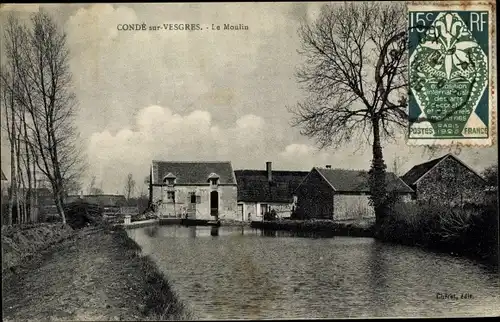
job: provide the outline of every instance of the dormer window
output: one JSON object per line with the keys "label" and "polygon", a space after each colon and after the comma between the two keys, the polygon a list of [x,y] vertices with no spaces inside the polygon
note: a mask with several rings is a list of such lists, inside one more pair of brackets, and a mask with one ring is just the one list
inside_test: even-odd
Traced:
{"label": "dormer window", "polygon": [[167,176],[164,177],[163,182],[165,184],[169,186],[173,186],[175,184],[176,176],[171,173],[168,173]]}
{"label": "dormer window", "polygon": [[217,187],[219,183],[219,176],[215,173],[211,173],[208,178],[209,184],[210,182],[211,187]]}

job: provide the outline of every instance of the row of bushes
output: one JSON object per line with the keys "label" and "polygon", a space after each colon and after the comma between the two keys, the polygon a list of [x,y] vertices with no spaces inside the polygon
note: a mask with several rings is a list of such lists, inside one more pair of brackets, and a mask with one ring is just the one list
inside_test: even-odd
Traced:
{"label": "row of bushes", "polygon": [[313,220],[291,220],[269,221],[265,221],[261,222],[255,221],[251,223],[251,227],[266,230],[284,230],[294,232],[314,232],[321,233],[325,236],[340,236],[338,235],[346,236],[369,237],[373,236],[371,227],[364,227],[360,225],[352,223],[353,224],[340,223],[329,220]]}
{"label": "row of bushes", "polygon": [[476,205],[472,207],[450,207],[445,204],[425,204],[396,202],[391,208],[383,223],[377,231],[376,234],[381,240],[435,249],[488,261],[494,264],[498,264],[498,230],[499,216],[497,202],[495,201],[485,205]]}

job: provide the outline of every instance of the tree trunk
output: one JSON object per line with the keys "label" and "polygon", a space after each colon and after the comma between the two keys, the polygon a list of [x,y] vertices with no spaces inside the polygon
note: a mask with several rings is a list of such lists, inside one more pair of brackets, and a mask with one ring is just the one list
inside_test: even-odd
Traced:
{"label": "tree trunk", "polygon": [[27,214],[27,218],[29,222],[33,222],[34,203],[33,202],[33,182],[31,164],[31,152],[29,140],[26,120],[25,113],[23,113],[23,119],[24,141],[26,157],[25,163],[26,171],[27,175],[28,185],[27,195],[25,201],[29,202],[29,214]]}
{"label": "tree trunk", "polygon": [[148,187],[149,193],[148,208],[151,208],[153,204],[153,193],[152,176],[152,172],[150,169],[149,182]]}
{"label": "tree trunk", "polygon": [[14,95],[11,91],[11,125],[10,141],[11,171],[11,179],[9,195],[8,223],[8,225],[13,225],[13,214],[14,200],[16,189],[16,182],[15,149],[15,135],[16,131],[15,124],[14,96]]}
{"label": "tree trunk", "polygon": [[[20,129],[17,129],[16,146],[16,166],[17,182],[16,201],[17,207],[16,205],[17,215],[17,223],[20,224],[24,223],[24,211],[25,207],[24,206],[25,186],[23,178],[23,175],[21,167],[22,163],[21,152],[21,133]],[[21,122],[21,119],[18,121]]]}
{"label": "tree trunk", "polygon": [[380,226],[383,221],[385,213],[386,187],[386,166],[384,162],[380,136],[380,126],[378,118],[374,118],[372,122],[373,130],[373,147],[372,145],[373,158],[370,173],[370,188],[372,201],[374,208],[376,220],[376,226]]}
{"label": "tree trunk", "polygon": [[37,185],[36,166],[36,162],[37,161],[33,160],[33,167],[32,172],[33,170],[33,176],[32,185],[33,189],[32,193],[30,197],[30,202],[32,205],[31,209],[33,211],[31,215],[32,217],[32,222],[38,222],[38,216],[39,208],[37,194],[38,196]]}
{"label": "tree trunk", "polygon": [[66,225],[66,221],[64,207],[64,201],[61,185],[56,183],[52,184],[54,200],[58,214],[61,216],[62,223]]}

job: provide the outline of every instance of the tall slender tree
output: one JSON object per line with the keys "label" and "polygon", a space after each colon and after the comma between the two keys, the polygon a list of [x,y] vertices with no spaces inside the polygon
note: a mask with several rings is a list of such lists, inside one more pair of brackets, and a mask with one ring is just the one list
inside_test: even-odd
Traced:
{"label": "tall slender tree", "polygon": [[[24,139],[27,145],[27,153],[31,150],[29,161],[33,160],[50,183],[57,211],[65,224],[64,201],[71,182],[78,181],[84,168],[83,155],[76,141],[78,137],[74,123],[76,108],[76,100],[72,91],[71,74],[69,67],[69,53],[66,43],[66,37],[47,13],[40,11],[32,15],[30,26],[23,25],[13,16],[9,17],[8,26],[5,30],[5,48],[9,71],[15,81],[9,86],[8,90],[12,95],[14,103],[18,107],[20,130],[24,135]],[[8,73],[2,72],[3,84],[10,84],[7,80]],[[17,151],[11,148],[11,153]],[[15,127],[14,122],[10,126]]]}
{"label": "tall slender tree", "polygon": [[324,4],[318,17],[313,23],[303,23],[299,30],[302,47],[299,53],[305,57],[305,62],[297,73],[297,78],[309,95],[306,100],[289,109],[295,116],[292,125],[300,128],[302,134],[316,139],[321,149],[331,146],[337,147],[354,141],[358,144],[370,141],[372,149],[372,158],[370,172],[370,198],[375,210],[377,225],[382,222],[388,194],[385,186],[386,166],[383,155],[382,142],[383,138],[394,138],[399,129],[407,124],[407,88],[407,29],[405,5],[401,3],[359,2]]}

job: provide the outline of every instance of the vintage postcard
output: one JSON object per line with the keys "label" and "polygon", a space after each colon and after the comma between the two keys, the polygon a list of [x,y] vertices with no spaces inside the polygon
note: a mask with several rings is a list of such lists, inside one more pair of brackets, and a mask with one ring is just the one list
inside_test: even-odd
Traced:
{"label": "vintage postcard", "polygon": [[4,321],[282,320],[289,319],[480,317],[500,315],[498,184],[498,147],[496,137],[496,19],[494,2],[453,2],[342,1],[334,2],[0,4],[1,217],[2,267],[2,316]]}
{"label": "vintage postcard", "polygon": [[409,144],[432,144],[491,145],[496,138],[496,19],[494,2],[473,1],[467,2],[444,1],[440,2],[413,2],[408,5],[409,37]]}

